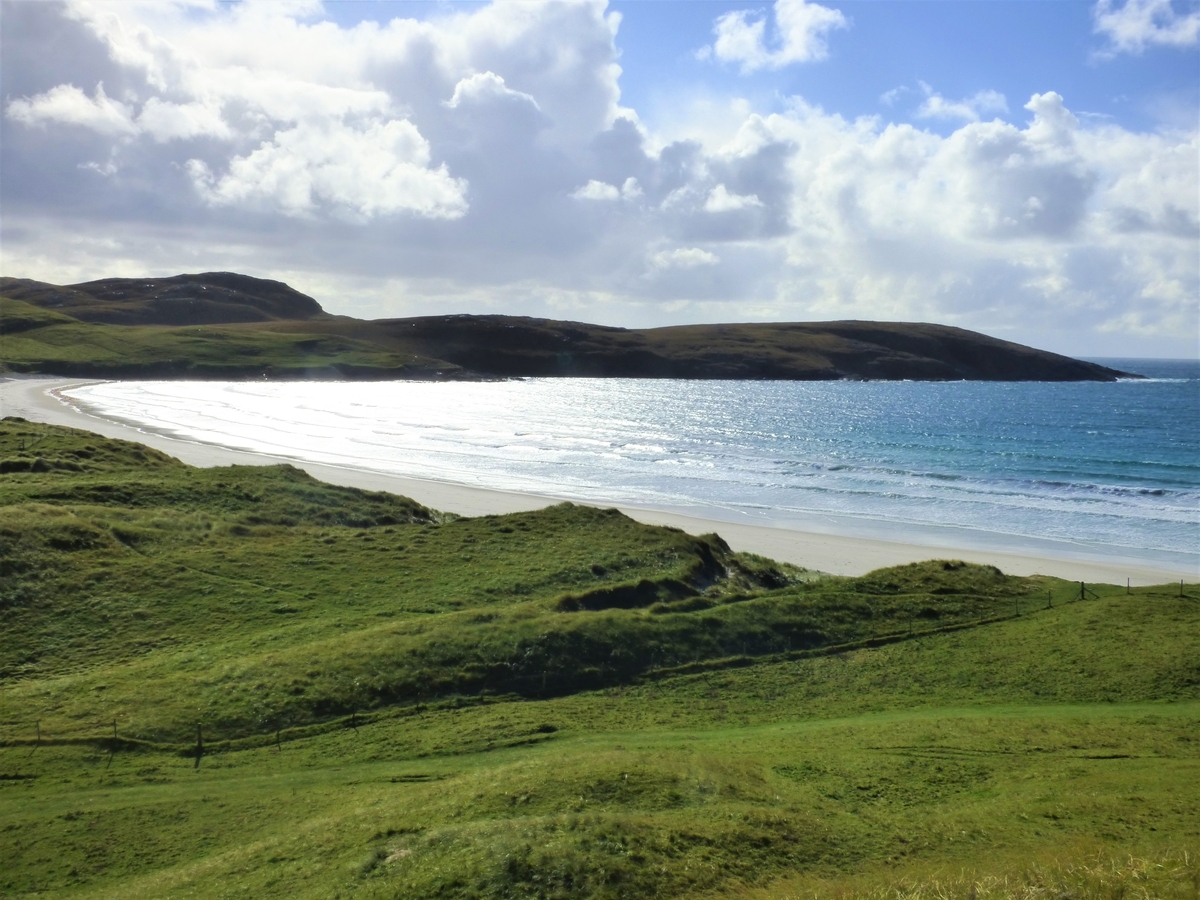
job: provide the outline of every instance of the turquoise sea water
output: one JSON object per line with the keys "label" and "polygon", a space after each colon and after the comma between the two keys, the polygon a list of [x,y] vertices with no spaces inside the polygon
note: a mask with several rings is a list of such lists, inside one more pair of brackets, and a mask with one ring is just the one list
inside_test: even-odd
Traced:
{"label": "turquoise sea water", "polygon": [[1108,365],[1150,376],[1147,380],[1111,383],[717,382],[654,380],[533,379],[482,383],[296,383],[128,382],[93,385],[70,393],[96,411],[189,439],[320,462],[588,501],[653,506],[729,520],[946,545],[1138,560],[1194,572],[1200,555],[1200,362],[1103,360]]}

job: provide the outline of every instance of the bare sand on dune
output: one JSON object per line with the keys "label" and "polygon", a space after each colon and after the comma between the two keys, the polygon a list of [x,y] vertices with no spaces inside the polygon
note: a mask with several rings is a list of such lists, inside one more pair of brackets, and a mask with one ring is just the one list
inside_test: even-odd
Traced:
{"label": "bare sand on dune", "polygon": [[[1071,580],[1118,584],[1128,579],[1136,585],[1176,582],[1183,576],[1194,582],[1195,575],[1153,565],[1028,555],[828,534],[783,527],[732,523],[705,517],[700,509],[695,516],[675,511],[619,506],[622,511],[638,521],[680,528],[694,534],[717,532],[734,548],[833,574],[860,575],[877,568],[934,558],[949,558],[994,565],[1014,575],[1045,574]],[[554,497],[503,491],[284,458],[184,440],[87,412],[64,401],[57,393],[66,387],[88,383],[81,379],[19,377],[0,379],[0,416],[20,416],[30,420],[85,429],[110,437],[142,442],[195,466],[293,464],[326,482],[405,495],[433,508],[469,516],[509,513],[540,508],[562,500]]]}

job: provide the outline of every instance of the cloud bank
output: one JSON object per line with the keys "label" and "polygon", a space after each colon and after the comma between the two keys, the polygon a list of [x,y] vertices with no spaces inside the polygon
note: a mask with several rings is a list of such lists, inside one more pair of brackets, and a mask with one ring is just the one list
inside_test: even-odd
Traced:
{"label": "cloud bank", "polygon": [[[769,115],[731,96],[730,126],[687,139],[652,133],[620,100],[619,19],[600,2],[499,4],[433,16],[339,27],[316,4],[72,4],[6,6],[3,132],[4,272],[62,282],[109,275],[229,269],[288,280],[336,312],[374,316],[463,311],[552,315],[631,325],[693,321],[858,318],[940,321],[1083,355],[1121,352],[1132,334],[1144,349],[1193,354],[1197,328],[1200,142],[1196,132],[1132,132],[1095,117],[1078,117],[1051,87],[1012,107],[994,90],[951,101],[926,85],[918,116],[952,124],[948,135],[878,117],[846,119],[793,96]],[[716,19],[712,58],[750,69],[820,60],[831,31],[848,26],[841,14],[816,4],[779,0],[768,19],[739,11]],[[1160,30],[1188,27],[1152,16]]]}

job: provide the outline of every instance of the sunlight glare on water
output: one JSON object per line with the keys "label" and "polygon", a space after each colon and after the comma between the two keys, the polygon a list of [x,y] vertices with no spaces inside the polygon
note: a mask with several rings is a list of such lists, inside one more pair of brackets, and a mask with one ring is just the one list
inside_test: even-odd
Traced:
{"label": "sunlight glare on water", "polygon": [[1200,545],[1200,467],[1195,450],[1200,427],[1200,384],[1194,363],[1156,363],[1158,380],[1114,383],[728,382],[615,379],[537,379],[491,382],[262,383],[166,382],[96,384],[69,392],[73,398],[102,413],[182,438],[316,462],[592,502],[684,509],[728,519],[845,530],[848,522],[863,534],[879,528],[952,528],[967,533],[1062,541],[1180,562],[1194,560]]}

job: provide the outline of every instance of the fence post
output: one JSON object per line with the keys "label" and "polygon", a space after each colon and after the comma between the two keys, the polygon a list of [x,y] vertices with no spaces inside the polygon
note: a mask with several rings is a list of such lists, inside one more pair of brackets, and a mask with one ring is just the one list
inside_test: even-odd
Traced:
{"label": "fence post", "polygon": [[194,767],[195,769],[199,768],[200,763],[203,752],[202,727],[200,723],[197,723],[196,750],[196,755]]}

